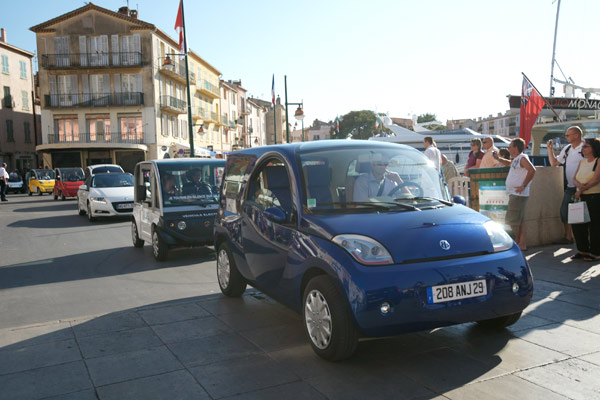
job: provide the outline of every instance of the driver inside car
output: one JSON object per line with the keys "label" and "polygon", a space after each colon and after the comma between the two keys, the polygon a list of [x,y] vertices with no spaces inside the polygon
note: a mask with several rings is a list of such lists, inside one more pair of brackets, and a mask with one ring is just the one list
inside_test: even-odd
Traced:
{"label": "driver inside car", "polygon": [[[361,202],[374,197],[388,196],[397,186],[403,184],[403,182],[399,174],[395,172],[387,170],[389,163],[387,158],[382,154],[375,153],[368,156],[371,167],[371,171],[358,177],[354,185],[353,201],[357,202]],[[405,188],[401,189],[409,194],[411,193]],[[358,162],[361,162],[360,157]]]}

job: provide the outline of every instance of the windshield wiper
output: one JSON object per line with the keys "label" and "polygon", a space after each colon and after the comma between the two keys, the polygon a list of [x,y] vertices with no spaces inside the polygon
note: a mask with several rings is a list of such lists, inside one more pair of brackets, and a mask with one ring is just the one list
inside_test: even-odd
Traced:
{"label": "windshield wiper", "polygon": [[443,204],[448,206],[452,206],[454,205],[452,202],[441,199],[436,198],[432,197],[415,197],[411,199],[414,200],[422,200],[437,201]]}
{"label": "windshield wiper", "polygon": [[390,207],[386,207],[382,205],[388,205],[399,206],[407,210],[414,211],[420,211],[420,209],[415,206],[412,205],[399,202],[385,202],[380,201],[376,202],[350,202],[345,204],[353,204],[360,205],[369,206],[386,209],[386,210]]}

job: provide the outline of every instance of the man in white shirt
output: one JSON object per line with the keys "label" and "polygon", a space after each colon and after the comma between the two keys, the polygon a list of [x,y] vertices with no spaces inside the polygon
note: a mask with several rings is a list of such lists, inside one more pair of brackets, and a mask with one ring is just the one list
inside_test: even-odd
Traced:
{"label": "man in white shirt", "polygon": [[424,154],[428,159],[432,161],[436,169],[439,171],[442,165],[442,156],[433,139],[430,135],[424,138],[424,145],[425,149]]}
{"label": "man in white shirt", "polygon": [[482,140],[482,146],[485,151],[484,155],[481,161],[480,168],[487,168],[500,167],[503,165],[499,161],[494,158],[494,152],[498,153],[499,149],[494,145],[493,139],[490,135]]}
{"label": "man in white shirt", "polygon": [[576,126],[572,126],[567,129],[565,136],[569,144],[563,148],[559,155],[555,156],[553,149],[554,142],[550,140],[547,142],[548,156],[551,166],[565,165],[565,173],[567,184],[564,193],[560,211],[560,215],[565,229],[565,236],[561,242],[565,244],[573,242],[573,238],[572,231],[568,222],[568,205],[576,191],[576,187],[574,183],[574,177],[580,162],[583,158],[582,149],[583,143],[582,138],[583,134],[581,129]]}
{"label": "man in white shirt", "polygon": [[354,186],[353,201],[357,202],[361,202],[374,197],[388,196],[391,191],[397,186],[404,183],[398,173],[387,170],[388,163],[387,158],[380,154],[374,154],[370,156],[371,168],[371,172],[362,175],[357,178]]}
{"label": "man in white shirt", "polygon": [[8,184],[9,175],[7,171],[7,163],[2,163],[2,165],[0,168],[0,197],[1,201],[8,201],[6,198],[6,192]]}

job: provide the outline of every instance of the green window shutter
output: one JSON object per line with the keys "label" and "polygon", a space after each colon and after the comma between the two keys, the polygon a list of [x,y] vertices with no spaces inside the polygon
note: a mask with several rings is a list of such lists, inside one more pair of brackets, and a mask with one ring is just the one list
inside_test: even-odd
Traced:
{"label": "green window shutter", "polygon": [[28,78],[27,77],[27,73],[26,64],[24,61],[20,61],[20,77],[24,79]]}
{"label": "green window shutter", "polygon": [[7,141],[10,142],[14,142],[13,122],[12,120],[11,120],[6,120],[7,134]]}
{"label": "green window shutter", "polygon": [[30,123],[28,122],[24,122],[24,140],[26,143],[30,143],[31,141]]}
{"label": "green window shutter", "polygon": [[8,58],[6,55],[2,55],[1,57],[2,63],[2,72],[6,74],[9,74],[9,69]]}

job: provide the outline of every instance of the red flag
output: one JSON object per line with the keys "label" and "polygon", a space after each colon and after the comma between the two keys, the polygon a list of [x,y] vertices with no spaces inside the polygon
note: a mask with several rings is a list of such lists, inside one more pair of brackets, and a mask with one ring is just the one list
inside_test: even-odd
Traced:
{"label": "red flag", "polygon": [[523,79],[520,112],[520,131],[519,136],[524,140],[526,145],[530,142],[532,128],[545,104],[545,101],[541,95],[533,86],[529,80],[524,75]]}
{"label": "red flag", "polygon": [[272,84],[272,93],[271,91],[272,97],[272,103],[274,107],[275,105],[275,97],[274,80],[274,75],[273,73]]}
{"label": "red flag", "polygon": [[181,0],[180,3],[174,28],[179,35],[179,49],[182,54],[184,53],[184,33],[183,25],[184,27],[183,18],[183,9],[182,11],[183,5],[183,0]]}

